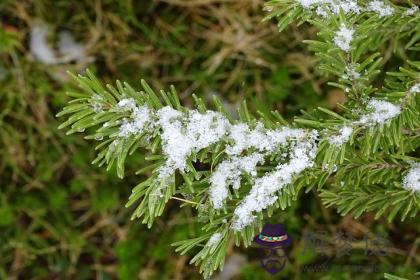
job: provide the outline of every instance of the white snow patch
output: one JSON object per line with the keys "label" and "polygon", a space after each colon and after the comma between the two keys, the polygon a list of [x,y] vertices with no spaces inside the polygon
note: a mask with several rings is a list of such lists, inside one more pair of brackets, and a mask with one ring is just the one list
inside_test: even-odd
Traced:
{"label": "white snow patch", "polygon": [[397,116],[402,112],[400,106],[391,103],[383,100],[371,99],[367,105],[367,109],[372,110],[372,112],[362,115],[359,121],[355,122],[357,124],[361,124],[369,126],[384,123],[393,118]]}
{"label": "white snow patch", "polygon": [[244,173],[250,174],[253,178],[257,175],[256,168],[257,164],[262,162],[264,159],[263,155],[255,153],[248,156],[240,157],[235,156],[228,160],[221,162],[216,169],[212,174],[210,178],[210,186],[209,193],[210,199],[216,209],[220,209],[223,205],[224,200],[228,197],[228,187],[231,185],[235,189],[239,189],[240,185],[241,175]]}
{"label": "white snow patch", "polygon": [[330,136],[328,139],[328,142],[332,145],[337,146],[335,147],[340,147],[348,141],[352,135],[353,129],[351,126],[345,126],[340,129],[337,135]]}
{"label": "white snow patch", "polygon": [[291,138],[297,138],[301,136],[305,131],[301,129],[293,129],[285,127],[275,130],[269,130],[265,129],[262,123],[258,123],[254,129],[250,129],[248,125],[242,123],[231,126],[230,132],[228,137],[233,140],[234,144],[226,147],[226,153],[229,155],[237,155],[241,154],[244,150],[248,149],[253,148],[261,152],[268,152],[272,151],[277,147],[282,144],[286,143],[287,140]]}
{"label": "white snow patch", "polygon": [[394,8],[391,6],[381,1],[376,0],[368,3],[367,8],[368,11],[376,12],[377,13],[382,17],[387,16],[391,16],[394,12]]}
{"label": "white snow patch", "polygon": [[418,83],[414,85],[409,89],[410,94],[411,93],[420,93],[420,83]]}
{"label": "white snow patch", "polygon": [[220,140],[225,135],[230,124],[221,114],[215,112],[209,111],[203,114],[195,110],[185,114],[181,113],[170,107],[166,106],[157,112],[159,119],[158,124],[162,129],[161,137],[163,142],[162,145],[163,153],[167,156],[167,160],[164,166],[160,168],[159,176],[163,178],[171,176],[177,169],[183,171],[186,169],[186,159],[193,151],[197,152]]}
{"label": "white snow patch", "polygon": [[[146,106],[137,106],[136,101],[132,98],[126,98],[119,101],[116,106],[116,111],[126,112],[130,110],[131,114],[130,118],[125,118],[121,123],[119,130],[118,137],[126,138],[132,135],[143,133],[146,128],[149,124],[153,126],[151,118],[152,118],[152,113],[150,109]],[[104,126],[110,125],[105,123]]]}
{"label": "white snow patch", "polygon": [[231,227],[235,230],[241,230],[246,226],[251,224],[255,219],[254,212],[260,212],[275,202],[279,197],[275,194],[284,187],[292,182],[293,176],[299,174],[307,168],[312,166],[316,153],[316,144],[317,132],[314,131],[310,134],[309,139],[296,141],[291,149],[290,154],[291,159],[288,163],[280,164],[276,167],[276,170],[256,179],[254,184],[250,192],[238,206],[234,212],[234,221]]}
{"label": "white snow patch", "polygon": [[361,76],[359,72],[357,72],[356,68],[357,66],[353,64],[349,64],[351,65],[347,65],[345,69],[346,73],[343,77],[343,78],[352,80],[356,80],[360,78],[360,76]]}
{"label": "white snow patch", "polygon": [[297,0],[297,2],[298,2],[305,8],[310,8],[315,5],[318,5],[326,3],[328,1],[322,0]]}
{"label": "white snow patch", "polygon": [[336,32],[334,37],[333,40],[336,45],[341,49],[346,52],[348,52],[350,50],[350,46],[352,39],[353,41],[353,36],[355,31],[352,29],[348,28],[343,24],[341,24],[340,29]]}
{"label": "white snow patch", "polygon": [[356,0],[340,0],[342,1],[334,0],[296,0],[303,8],[312,10],[313,9],[315,10],[316,14],[326,18],[328,17],[328,13],[337,14],[342,10],[346,14],[353,13],[358,14],[361,10]]}
{"label": "white snow patch", "polygon": [[415,163],[417,164],[414,164],[406,175],[403,180],[403,187],[409,190],[420,192],[420,163]]}
{"label": "white snow patch", "polygon": [[411,16],[416,14],[419,13],[419,7],[417,6],[412,6],[411,8],[405,11],[404,15],[407,16]]}
{"label": "white snow patch", "polygon": [[222,238],[222,233],[217,232],[213,234],[209,239],[206,245],[210,247],[214,247],[217,246],[220,242]]}
{"label": "white snow patch", "polygon": [[116,104],[117,109],[124,111],[132,111],[137,107],[136,104],[135,100],[132,98],[126,98],[121,100]]}
{"label": "white snow patch", "polygon": [[128,120],[129,119],[125,119],[120,127],[118,136],[121,137],[126,138],[130,136],[131,135],[135,135],[143,132],[145,128],[146,125],[150,122],[151,114],[150,109],[146,106],[142,106],[140,107],[135,107],[132,111],[132,119]]}

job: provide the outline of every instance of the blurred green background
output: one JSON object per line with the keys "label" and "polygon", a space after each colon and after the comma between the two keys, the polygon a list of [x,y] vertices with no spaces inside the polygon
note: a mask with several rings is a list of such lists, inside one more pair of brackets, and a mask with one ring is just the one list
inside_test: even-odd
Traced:
{"label": "blurred green background", "polygon": [[[185,106],[191,106],[192,92],[210,101],[213,94],[222,98],[229,109],[234,110],[245,98],[253,111],[279,110],[288,120],[306,110],[320,106],[332,108],[346,100],[343,93],[325,86],[326,78],[316,74],[313,58],[300,41],[315,36],[316,30],[308,26],[293,26],[278,34],[275,22],[264,22],[263,0],[173,0],[151,1],[117,0],[75,1],[61,0],[15,1],[1,0],[0,8],[0,279],[200,279],[197,269],[187,263],[191,256],[180,256],[174,253],[170,243],[195,236],[200,225],[193,223],[192,209],[180,209],[177,201],[170,201],[164,214],[149,230],[138,221],[130,221],[131,209],[123,208],[132,186],[144,179],[133,174],[145,164],[142,154],[129,158],[126,179],[117,179],[114,171],[107,172],[90,164],[94,157],[94,143],[83,139],[83,135],[67,136],[56,128],[62,120],[54,117],[68,100],[64,92],[77,88],[64,71],[82,72],[88,67],[105,82],[112,83],[118,78],[138,87],[142,77],[156,88],[167,88],[172,84],[176,87]],[[292,207],[275,215],[270,222],[282,222],[294,240],[285,270],[273,277],[259,267],[259,252],[254,248],[229,248],[225,273],[215,275],[215,279],[382,279],[384,271],[412,279],[420,266],[419,245],[419,219],[389,224],[384,218],[376,221],[368,214],[356,221],[349,215],[341,218],[331,209],[324,208],[315,193],[303,195]],[[353,241],[351,256],[336,257],[334,243],[334,232],[342,230],[360,239],[367,233],[385,234],[391,243],[385,256],[365,256],[363,242]],[[302,254],[305,248],[304,233],[321,230],[327,231],[327,256],[317,253]],[[335,265],[321,272],[306,272],[304,266],[322,263],[328,259]],[[377,271],[364,274],[348,265],[377,265]],[[74,47],[72,56],[60,45],[64,35]]]}

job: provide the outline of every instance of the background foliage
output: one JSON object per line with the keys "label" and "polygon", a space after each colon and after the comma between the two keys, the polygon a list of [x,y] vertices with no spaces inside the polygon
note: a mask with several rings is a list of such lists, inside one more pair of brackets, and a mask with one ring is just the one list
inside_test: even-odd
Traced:
{"label": "background foliage", "polygon": [[[0,61],[0,278],[49,279],[73,278],[82,279],[133,279],[134,275],[141,279],[194,279],[200,277],[196,268],[188,264],[189,256],[177,256],[169,245],[173,242],[195,236],[197,229],[191,222],[192,214],[187,210],[179,211],[179,203],[173,200],[151,230],[137,221],[130,222],[130,211],[122,207],[138,179],[133,173],[146,164],[141,154],[129,159],[125,179],[119,180],[113,170],[106,172],[89,164],[95,155],[89,142],[83,140],[81,135],[66,136],[57,129],[59,123],[54,116],[68,100],[64,93],[75,87],[64,72],[69,69],[79,72],[88,66],[104,81],[111,83],[117,78],[139,87],[140,77],[146,79],[156,88],[167,88],[173,83],[179,91],[182,104],[191,106],[193,92],[209,101],[214,93],[224,100],[228,107],[235,108],[246,98],[252,111],[279,110],[286,118],[299,115],[301,109],[309,110],[321,106],[335,109],[337,103],[346,100],[342,92],[326,85],[325,80],[314,71],[314,59],[301,41],[315,36],[315,27],[293,25],[279,35],[275,22],[263,22],[263,1],[188,1],[176,0],[135,2],[127,0],[87,1],[1,1]],[[324,208],[315,192],[311,195],[304,195],[292,206],[272,218],[272,222],[283,222],[295,241],[289,256],[292,260],[278,277],[351,279],[382,278],[382,273],[362,274],[351,270],[308,273],[303,271],[304,265],[322,262],[324,257],[314,254],[301,254],[304,248],[303,235],[309,231],[326,230],[331,238],[338,228],[360,237],[369,232],[387,234],[394,247],[386,257],[364,257],[362,244],[355,242],[351,257],[336,260],[336,264],[362,264],[368,261],[379,265],[379,270],[411,278],[420,264],[418,218],[404,223],[396,221],[389,223],[385,218],[375,221],[372,214],[364,214],[357,221],[350,215],[342,217],[335,214],[335,209]],[[48,66],[34,59],[28,44],[31,27],[41,21],[50,27],[49,40],[56,43],[58,31],[69,30],[86,47],[90,60]],[[244,256],[249,260],[240,263],[236,279],[272,278],[259,267],[258,254],[254,249],[240,249],[229,246],[227,256]],[[332,239],[329,248],[333,250]]]}

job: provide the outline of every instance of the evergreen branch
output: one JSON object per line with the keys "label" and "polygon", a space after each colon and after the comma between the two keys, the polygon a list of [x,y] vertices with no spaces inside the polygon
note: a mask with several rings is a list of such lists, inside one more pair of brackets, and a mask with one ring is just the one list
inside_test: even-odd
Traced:
{"label": "evergreen branch", "polygon": [[326,207],[334,205],[342,215],[352,212],[358,217],[368,211],[375,211],[377,218],[385,214],[391,220],[398,216],[403,220],[417,215],[420,208],[420,171],[418,155],[420,123],[418,102],[420,89],[419,61],[409,61],[396,72],[388,72],[382,89],[376,89],[374,85],[384,63],[381,46],[389,42],[404,43],[404,52],[416,52],[419,48],[419,14],[415,7],[403,7],[380,1],[363,1],[273,0],[266,5],[271,14],[266,19],[278,17],[280,31],[293,22],[313,24],[319,28],[319,39],[305,41],[318,59],[320,72],[338,77],[329,84],[340,88],[349,95],[349,101],[337,112],[321,108],[297,118],[289,125],[277,111],[268,116],[260,113],[258,117],[249,112],[245,102],[238,111],[239,118],[235,120],[216,97],[213,103],[215,110],[208,110],[204,101],[194,95],[194,109],[183,108],[174,88],[156,93],[145,81],[141,80],[142,90],[138,92],[128,84],[117,81],[116,86],[104,85],[88,70],[86,76],[71,74],[83,91],[68,93],[73,99],[57,116],[68,116],[59,128],[68,128],[67,134],[88,131],[86,138],[98,141],[96,148],[98,154],[92,163],[106,166],[108,170],[115,166],[119,177],[123,177],[126,158],[141,149],[150,163],[135,173],[149,175],[148,179],[134,187],[126,207],[137,205],[131,218],[140,218],[150,227],[156,218],[163,213],[166,203],[172,198],[196,209],[197,221],[204,225],[200,236],[172,244],[183,254],[196,247],[201,248],[190,262],[200,266],[200,271],[207,278],[217,269],[222,269],[227,246],[232,238],[236,245],[242,244],[249,246],[253,237],[262,226],[265,216],[271,216],[278,208],[285,209],[299,197],[300,192],[317,188]]}

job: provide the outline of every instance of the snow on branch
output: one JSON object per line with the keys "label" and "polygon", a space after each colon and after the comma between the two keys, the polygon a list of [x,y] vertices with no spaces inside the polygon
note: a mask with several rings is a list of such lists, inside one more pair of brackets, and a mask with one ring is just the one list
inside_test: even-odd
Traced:
{"label": "snow on branch", "polygon": [[[371,12],[375,13],[381,17],[392,16],[395,12],[394,7],[384,1],[376,0],[368,2],[365,4],[361,4],[356,0],[296,0],[296,2],[306,10],[313,12],[317,15],[327,19],[331,15],[338,15],[342,11],[345,15],[352,14],[359,14],[363,12]],[[409,9],[403,11],[403,16],[410,16],[415,14],[419,11],[417,6],[414,6]]]}
{"label": "snow on branch", "polygon": [[340,147],[347,142],[350,138],[353,132],[353,128],[350,126],[343,126],[338,132],[338,134],[333,135],[328,138],[328,142],[332,145],[339,147]]}
{"label": "snow on branch", "polygon": [[367,9],[369,11],[376,12],[381,17],[390,16],[394,13],[394,9],[391,5],[387,4],[382,1],[374,0],[376,1],[372,1],[368,4]]}
{"label": "snow on branch", "polygon": [[254,184],[250,192],[234,211],[234,222],[231,227],[235,230],[240,230],[249,225],[254,221],[255,217],[252,213],[256,212],[260,212],[274,203],[278,198],[278,192],[282,190],[282,188],[291,183],[294,176],[302,172],[313,165],[317,147],[316,142],[318,135],[317,131],[314,130],[305,135],[302,135],[299,140],[293,143],[289,151],[290,157],[290,161],[287,163],[277,165],[276,170],[256,179]]}
{"label": "snow on branch", "polygon": [[334,43],[342,50],[346,52],[350,51],[351,44],[355,30],[348,28],[345,24],[341,24],[340,28],[335,34],[335,35],[333,39]]}
{"label": "snow on branch", "polygon": [[356,0],[345,0],[341,1],[329,0],[296,0],[302,7],[306,9],[315,10],[316,14],[324,17],[324,18],[328,17],[328,13],[334,14],[338,14],[342,10],[345,14],[352,13],[356,14],[360,13],[360,7]]}
{"label": "snow on branch", "polygon": [[418,83],[414,85],[409,89],[409,93],[420,93],[420,83]]}
{"label": "snow on branch", "polygon": [[[303,169],[305,158],[292,158],[307,145],[305,141],[299,142],[305,135],[305,130],[283,127],[273,130],[265,129],[262,123],[258,123],[252,128],[247,124],[243,123],[235,124],[230,124],[228,120],[219,113],[211,111],[203,113],[193,110],[181,112],[167,106],[153,112],[146,106],[137,106],[133,98],[127,98],[119,101],[112,111],[131,114],[129,118],[124,118],[119,128],[118,136],[120,140],[116,140],[115,145],[122,139],[138,134],[150,133],[158,128],[162,142],[162,151],[166,158],[165,164],[159,168],[159,178],[163,183],[172,176],[176,170],[187,171],[186,161],[193,152],[197,153],[201,150],[220,141],[225,141],[227,159],[219,164],[210,179],[211,185],[209,191],[211,201],[216,209],[221,208],[228,195],[228,187],[239,188],[242,174],[248,174],[252,177],[256,176],[256,165],[264,161],[264,155],[271,155],[277,149],[288,146],[292,147],[290,166],[296,165],[296,169],[281,167],[271,175],[280,179],[279,175],[286,176],[287,180],[283,184],[289,183],[293,174],[298,173]],[[248,155],[241,155],[248,150],[258,151]],[[97,99],[91,99],[96,105]],[[262,183],[264,179],[259,179],[258,183]],[[271,198],[275,193],[269,193]],[[288,156],[287,152],[282,156]],[[284,173],[290,170],[290,174]]]}
{"label": "snow on branch", "polygon": [[177,169],[182,171],[186,171],[186,161],[189,155],[193,152],[197,152],[217,142],[228,133],[229,122],[220,113],[209,111],[205,113],[200,113],[195,110],[190,111],[187,113],[181,113],[168,106],[159,110],[156,114],[158,118],[157,123],[162,130],[161,137],[163,141],[162,147],[164,155],[168,158],[165,165],[161,167],[159,177],[166,178],[172,176]]}
{"label": "snow on branch", "polygon": [[217,232],[213,234],[209,239],[206,245],[206,246],[213,247],[217,246],[220,242],[223,236],[223,234],[219,232]]}
{"label": "snow on branch", "polygon": [[[111,152],[118,145],[124,145],[125,141],[131,137],[144,136],[145,141],[149,141],[152,137],[160,136],[162,153],[165,157],[165,162],[156,170],[161,187],[160,190],[166,188],[172,181],[177,170],[188,173],[189,168],[187,163],[191,155],[199,152],[216,144],[220,144],[224,147],[223,160],[216,165],[208,180],[210,186],[208,191],[211,204],[215,209],[222,209],[229,195],[229,188],[239,189],[245,175],[251,184],[251,190],[236,206],[233,214],[232,229],[239,230],[253,223],[256,213],[266,209],[276,201],[283,188],[292,183],[294,178],[305,170],[313,166],[318,147],[319,139],[317,130],[294,128],[284,126],[274,129],[267,129],[261,122],[249,123],[232,123],[219,112],[211,111],[200,112],[196,110],[177,110],[169,106],[158,109],[152,109],[147,105],[138,105],[133,98],[123,98],[114,106],[110,107],[100,103],[104,100],[95,94],[89,99],[89,106],[95,113],[106,114],[106,108],[111,112],[123,115],[112,126],[116,125],[117,133],[113,134],[115,138],[108,148]],[[382,100],[370,99],[367,103],[365,112],[357,120],[332,129],[330,135],[325,138],[330,144],[339,148],[349,140],[356,126],[365,127],[386,123],[401,113],[401,106]],[[278,163],[274,170],[261,174],[257,174],[257,165],[276,155]],[[408,186],[413,186],[415,171],[414,175],[408,174],[404,184]],[[409,89],[410,92],[418,92],[418,83]],[[102,127],[108,127],[111,123],[105,122]]]}
{"label": "snow on branch", "polygon": [[370,112],[364,115],[362,115],[360,119],[356,124],[362,124],[367,126],[371,126],[376,124],[380,124],[384,123],[397,116],[401,113],[401,107],[386,101],[376,99],[372,99],[368,102],[367,107]]}
{"label": "snow on branch", "polygon": [[344,126],[340,127],[338,132],[328,137],[327,139],[330,144],[335,146],[340,147],[348,142],[356,126],[369,127],[376,125],[385,124],[394,118],[398,116],[401,112],[401,106],[382,100],[371,98],[367,103],[366,109],[366,113],[360,115],[359,120],[349,123],[345,124]]}
{"label": "snow on branch", "polygon": [[414,190],[412,191],[420,192],[420,163],[414,163],[411,168],[406,175],[403,180],[403,187],[409,190]]}
{"label": "snow on branch", "polygon": [[211,183],[209,191],[210,199],[216,209],[222,208],[224,200],[228,197],[228,187],[231,186],[235,189],[240,189],[241,180],[241,175],[244,173],[248,174],[254,177],[257,175],[256,168],[257,164],[263,162],[264,158],[262,154],[254,153],[248,156],[240,157],[235,156],[228,160],[226,160],[220,163],[217,168],[212,174],[210,178],[210,183]]}

